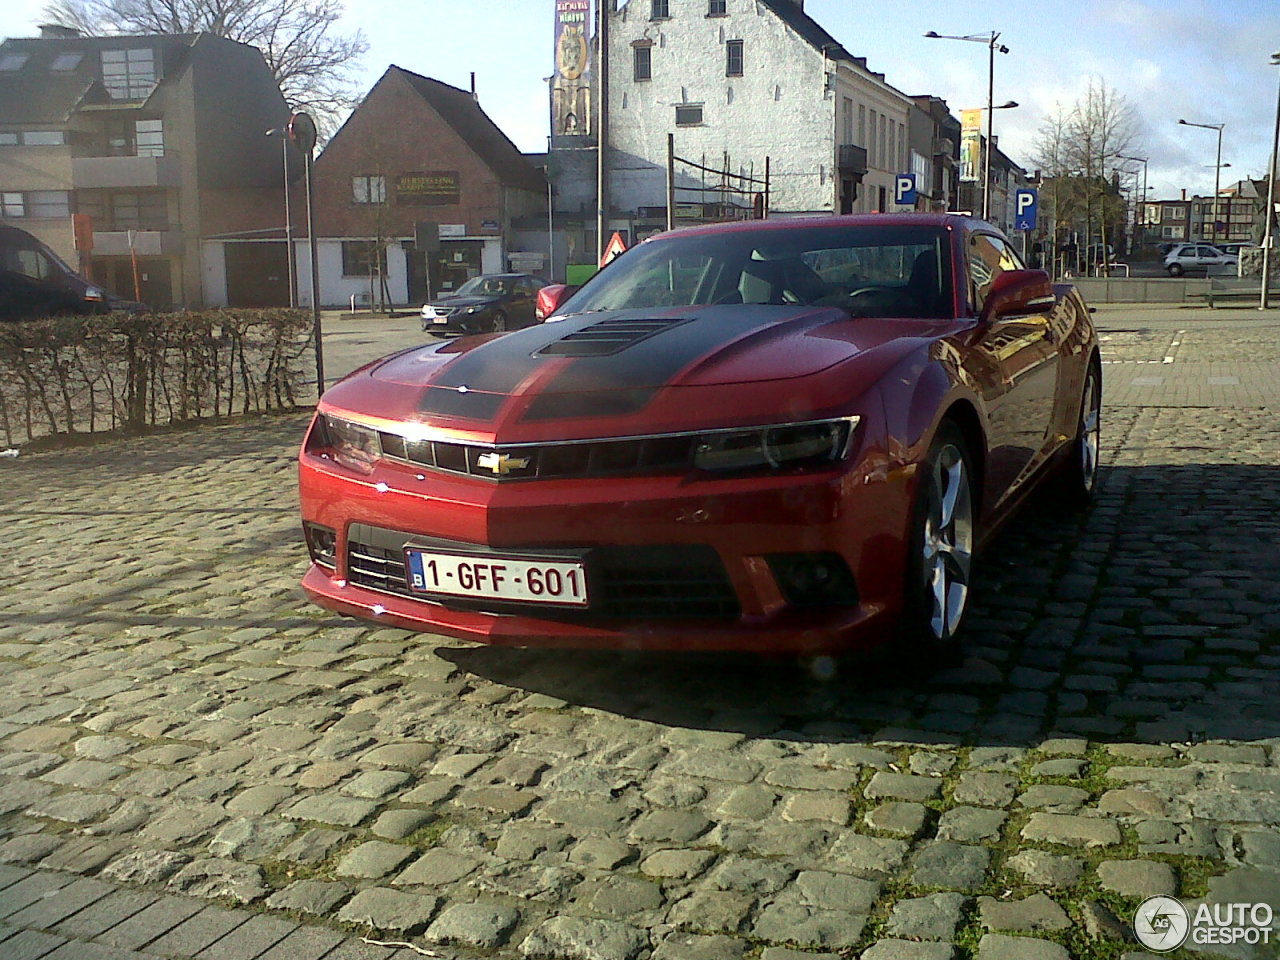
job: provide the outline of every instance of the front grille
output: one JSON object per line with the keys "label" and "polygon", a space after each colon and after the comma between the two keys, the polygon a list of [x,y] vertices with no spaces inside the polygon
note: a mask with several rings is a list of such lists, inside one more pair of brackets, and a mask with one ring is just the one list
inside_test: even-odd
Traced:
{"label": "front grille", "polygon": [[546,444],[523,444],[504,447],[484,447],[444,441],[410,440],[397,434],[382,432],[380,436],[382,453],[388,457],[444,471],[500,481],[528,479],[558,479],[647,474],[687,470],[691,467],[696,438],[693,434]]}
{"label": "front grille", "polygon": [[617,353],[674,326],[687,322],[688,318],[664,319],[640,319],[612,318],[593,323],[563,337],[538,350],[535,355],[542,357],[574,357],[607,356]]}
{"label": "front grille", "polygon": [[450,317],[457,311],[457,307],[433,306],[432,309],[437,317]]}
{"label": "front grille", "polygon": [[[547,605],[437,597],[431,600],[455,608],[534,614],[540,618],[576,622],[599,619],[737,619],[741,612],[737,596],[719,555],[709,545],[658,545],[633,547],[598,547],[585,549],[591,605],[588,610],[556,608]],[[475,545],[433,539],[356,524],[349,528],[347,550],[347,579],[355,585],[400,596],[422,598],[408,587],[403,551],[406,544],[457,552],[502,553],[502,548],[479,548]],[[518,548],[520,556],[545,554],[549,559],[584,555],[583,549],[533,550]]]}

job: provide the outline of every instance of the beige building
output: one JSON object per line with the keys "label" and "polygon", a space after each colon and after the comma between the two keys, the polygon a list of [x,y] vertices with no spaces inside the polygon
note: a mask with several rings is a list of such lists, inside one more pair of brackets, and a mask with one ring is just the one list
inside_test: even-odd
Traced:
{"label": "beige building", "polygon": [[203,306],[200,241],[210,236],[283,224],[282,147],[265,133],[287,121],[288,108],[258,49],[209,34],[86,38],[67,28],[44,27],[40,38],[10,39],[0,44],[0,221],[26,229],[113,293],[161,308]]}

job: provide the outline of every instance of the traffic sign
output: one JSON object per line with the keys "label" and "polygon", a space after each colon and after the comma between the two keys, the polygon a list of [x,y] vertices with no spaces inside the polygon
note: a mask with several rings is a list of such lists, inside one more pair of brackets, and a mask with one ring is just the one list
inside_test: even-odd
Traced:
{"label": "traffic sign", "polygon": [[913,172],[895,175],[895,204],[914,206],[917,200],[917,181],[916,176]]}
{"label": "traffic sign", "polygon": [[615,232],[606,247],[601,257],[600,266],[603,267],[627,249],[627,244],[619,232]]}
{"label": "traffic sign", "polygon": [[1018,230],[1030,231],[1036,229],[1038,210],[1038,192],[1034,189],[1020,189],[1015,192],[1015,209],[1014,228]]}

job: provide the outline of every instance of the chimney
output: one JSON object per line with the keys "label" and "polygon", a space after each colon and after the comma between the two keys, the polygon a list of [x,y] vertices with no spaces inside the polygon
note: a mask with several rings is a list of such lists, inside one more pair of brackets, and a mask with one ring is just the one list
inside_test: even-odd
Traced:
{"label": "chimney", "polygon": [[476,76],[475,70],[470,73],[470,82],[471,96],[478,101],[477,91]]}
{"label": "chimney", "polygon": [[1187,198],[1187,193],[1186,188],[1182,188],[1181,193],[1181,200],[1186,202]]}
{"label": "chimney", "polygon": [[78,29],[60,24],[50,23],[39,25],[40,39],[73,39],[80,38],[82,35]]}

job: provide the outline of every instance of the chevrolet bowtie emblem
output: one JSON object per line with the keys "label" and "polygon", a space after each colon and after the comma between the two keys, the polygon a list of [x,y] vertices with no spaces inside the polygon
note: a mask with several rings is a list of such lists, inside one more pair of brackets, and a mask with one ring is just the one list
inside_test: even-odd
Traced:
{"label": "chevrolet bowtie emblem", "polygon": [[513,471],[526,469],[530,462],[530,458],[524,457],[514,457],[504,453],[492,452],[486,452],[477,458],[476,463],[477,467],[492,470],[495,475],[504,476]]}

